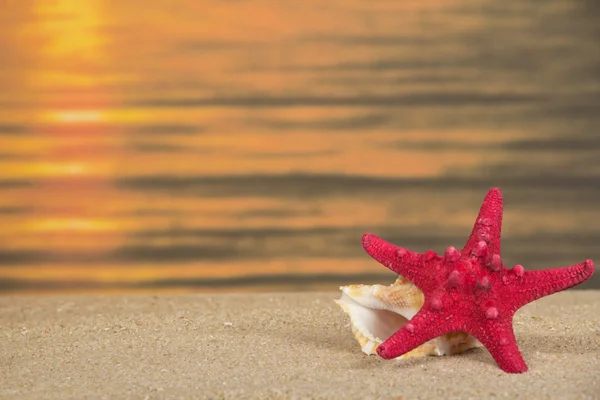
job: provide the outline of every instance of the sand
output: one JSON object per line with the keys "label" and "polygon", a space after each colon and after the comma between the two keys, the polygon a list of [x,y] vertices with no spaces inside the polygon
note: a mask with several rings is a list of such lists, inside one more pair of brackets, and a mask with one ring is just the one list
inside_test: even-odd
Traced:
{"label": "sand", "polygon": [[346,316],[332,301],[338,293],[224,294],[202,295],[13,296],[0,298],[0,399],[263,399],[267,398],[378,399],[518,398],[525,399],[600,399],[600,380],[598,376],[600,348],[600,292],[571,290],[548,297],[521,309],[515,317],[515,328],[519,345],[531,371],[518,376],[502,372],[485,349],[479,348],[460,355],[407,360],[386,360],[362,354],[351,334]]}

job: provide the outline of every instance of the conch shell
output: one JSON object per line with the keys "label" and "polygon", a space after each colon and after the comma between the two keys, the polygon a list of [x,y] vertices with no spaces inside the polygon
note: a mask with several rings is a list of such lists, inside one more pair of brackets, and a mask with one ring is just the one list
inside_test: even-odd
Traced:
{"label": "conch shell", "polygon": [[[380,285],[353,285],[340,287],[343,296],[338,300],[334,300],[350,318],[350,322],[354,336],[360,345],[363,352],[368,355],[376,354],[376,348],[394,333],[417,313],[424,303],[424,295],[414,284],[400,275],[393,284],[388,286]],[[451,355],[479,346],[479,342],[472,336],[463,332],[449,333],[429,341],[398,358]]]}

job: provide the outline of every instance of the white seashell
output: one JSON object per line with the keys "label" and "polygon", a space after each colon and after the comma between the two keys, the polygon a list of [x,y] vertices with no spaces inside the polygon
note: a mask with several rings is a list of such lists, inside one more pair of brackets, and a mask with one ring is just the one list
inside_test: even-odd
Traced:
{"label": "white seashell", "polygon": [[[368,355],[376,354],[376,348],[394,333],[417,313],[424,303],[424,295],[414,284],[401,276],[391,285],[363,285],[359,284],[340,287],[343,296],[338,300],[334,300],[350,318],[350,324],[355,338],[360,345],[363,352]],[[459,353],[471,348],[477,347],[480,343],[472,336],[463,332],[457,332],[444,335],[429,341],[398,358],[421,357],[431,355],[439,356]]]}

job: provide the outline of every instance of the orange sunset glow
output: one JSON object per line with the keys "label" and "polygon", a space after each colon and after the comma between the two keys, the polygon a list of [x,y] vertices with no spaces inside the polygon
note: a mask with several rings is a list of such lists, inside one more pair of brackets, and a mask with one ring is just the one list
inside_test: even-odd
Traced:
{"label": "orange sunset glow", "polygon": [[[0,19],[6,33],[0,42],[4,50],[0,79],[0,288],[4,292],[152,291],[335,290],[341,284],[391,281],[393,274],[368,257],[361,248],[360,236],[367,230],[417,251],[459,244],[468,233],[483,196],[492,185],[501,187],[509,203],[504,226],[506,259],[534,268],[550,268],[600,256],[595,240],[600,234],[598,219],[600,152],[598,103],[600,82],[592,25],[579,5],[554,2],[538,5],[548,20],[544,25],[520,10],[492,11],[489,1],[312,1],[294,2],[258,0],[231,2],[119,2],[111,0],[8,2]],[[564,28],[549,34],[544,26],[561,23]]]}

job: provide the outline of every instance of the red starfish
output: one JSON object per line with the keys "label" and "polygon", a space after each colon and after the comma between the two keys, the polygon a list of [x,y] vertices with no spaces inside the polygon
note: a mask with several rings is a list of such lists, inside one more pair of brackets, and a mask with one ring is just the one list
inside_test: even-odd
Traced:
{"label": "red starfish", "polygon": [[471,234],[465,246],[460,252],[454,247],[448,246],[443,257],[430,250],[420,254],[395,246],[372,234],[363,235],[363,247],[373,258],[395,272],[410,280],[424,293],[425,301],[419,312],[407,323],[377,348],[378,355],[386,359],[395,358],[434,338],[450,332],[462,331],[472,334],[486,347],[502,370],[509,373],[521,373],[528,370],[517,345],[512,326],[513,316],[518,309],[533,301],[576,285],[590,278],[594,271],[593,261],[589,259],[577,265],[549,270],[527,271],[520,264],[508,269],[503,265],[500,254],[500,244],[503,204],[502,195],[499,189],[493,187],[486,196]]}

